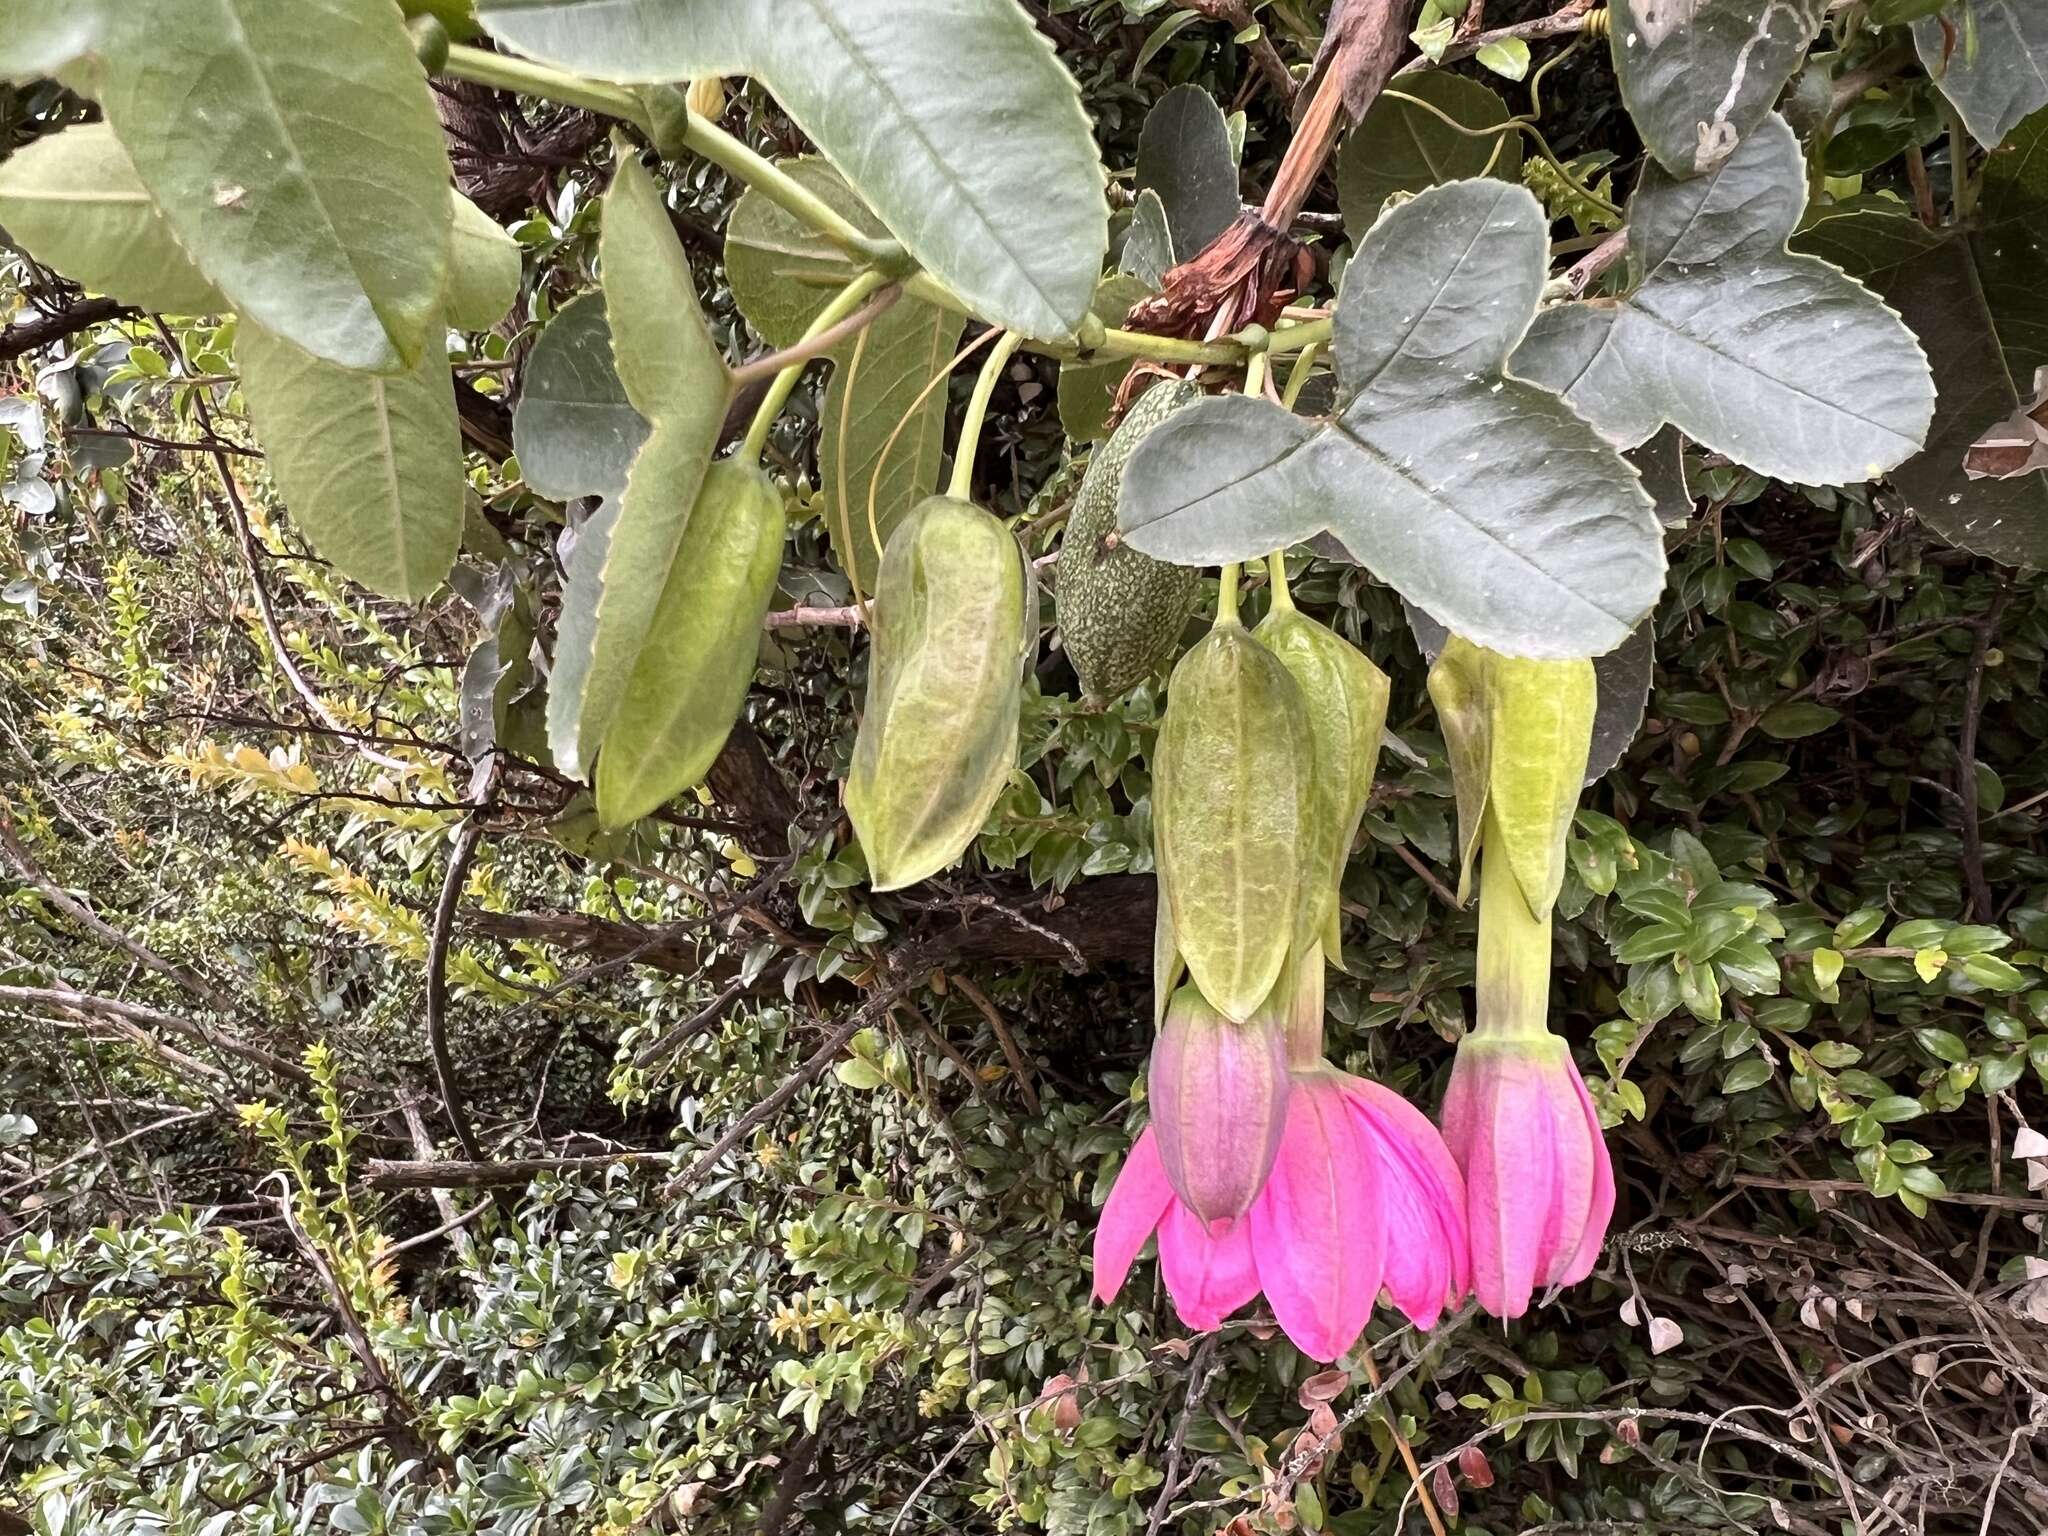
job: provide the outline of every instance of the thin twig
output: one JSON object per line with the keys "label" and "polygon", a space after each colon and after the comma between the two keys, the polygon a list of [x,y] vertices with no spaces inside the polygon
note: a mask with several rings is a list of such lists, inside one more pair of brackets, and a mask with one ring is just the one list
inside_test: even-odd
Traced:
{"label": "thin twig", "polygon": [[833,627],[855,629],[864,627],[867,621],[858,604],[841,607],[821,608],[803,606],[769,612],[764,618],[763,627],[767,630],[820,627]]}
{"label": "thin twig", "polygon": [[1965,871],[1973,920],[1987,925],[1996,921],[1996,908],[1984,867],[1984,850],[1976,769],[1983,682],[1988,656],[2011,591],[2001,587],[1977,625],[1977,635],[1969,663],[1964,699],[1963,718],[1958,746],[1956,787],[1959,800]]}
{"label": "thin twig", "polygon": [[432,1158],[414,1160],[370,1159],[363,1166],[363,1181],[371,1188],[389,1191],[410,1190],[497,1189],[522,1187],[541,1175],[600,1174],[616,1168],[672,1167],[676,1158],[668,1152],[643,1151],[568,1157],[546,1157],[472,1161]]}
{"label": "thin twig", "polygon": [[1449,908],[1457,911],[1459,904],[1455,894],[1420,857],[1404,844],[1396,844],[1395,852],[1424,882],[1432,892]]}
{"label": "thin twig", "polygon": [[1264,27],[1254,18],[1245,0],[1177,0],[1182,8],[1231,27],[1234,38],[1249,32],[1256,32],[1248,46],[1253,62],[1261,76],[1278,97],[1284,107],[1292,102],[1297,83]]}
{"label": "thin twig", "polygon": [[736,391],[770,380],[789,367],[798,366],[828,353],[840,342],[864,330],[901,297],[901,288],[893,284],[879,290],[867,304],[842,320],[793,346],[753,360],[731,371],[731,388]]}
{"label": "thin twig", "polygon": [[1527,41],[1575,35],[1585,30],[1589,13],[1597,9],[1592,0],[1574,0],[1550,15],[1477,33],[1448,45],[1436,61],[1420,55],[1402,67],[1400,74],[1416,73],[1469,58],[1495,43],[1515,39]]}
{"label": "thin twig", "polygon": [[1041,1112],[1041,1104],[1026,1063],[999,1009],[981,988],[966,976],[949,973],[949,981],[979,1011],[990,1026],[1017,1082],[1029,1113],[1037,1117]]}
{"label": "thin twig", "polygon": [[[150,1044],[168,1050],[146,1033],[150,1030],[167,1030],[199,1044],[262,1067],[273,1074],[303,1086],[311,1086],[312,1076],[301,1065],[255,1044],[202,1023],[121,1000],[76,992],[70,989],[0,986],[0,1003],[39,1008],[55,1008],[74,1015],[103,1019],[128,1026]],[[217,1067],[180,1055],[177,1060],[209,1077],[225,1080],[226,1074]]]}
{"label": "thin twig", "polygon": [[1189,1427],[1214,1377],[1222,1367],[1213,1361],[1219,1335],[1211,1333],[1204,1336],[1194,1355],[1182,1410],[1169,1446],[1169,1455],[1161,1490],[1149,1514],[1146,1536],[1158,1536],[1173,1500],[1183,1491],[1179,1474]]}
{"label": "thin twig", "polygon": [[[426,1032],[445,1113],[465,1154],[474,1161],[484,1161],[484,1155],[455,1084],[454,1066],[447,1039],[447,962],[455,918],[471,863],[484,833],[484,811],[470,813],[457,833],[433,919],[428,958],[426,1005]],[[500,771],[500,760],[494,752],[475,768],[469,792],[472,801],[489,802]]]}

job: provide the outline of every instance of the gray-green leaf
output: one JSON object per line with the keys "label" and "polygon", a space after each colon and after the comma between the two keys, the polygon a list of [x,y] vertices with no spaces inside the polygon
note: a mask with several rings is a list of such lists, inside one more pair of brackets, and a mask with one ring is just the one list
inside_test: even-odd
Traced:
{"label": "gray-green leaf", "polygon": [[1189,260],[1232,224],[1241,210],[1237,166],[1224,113],[1207,91],[1196,84],[1182,84],[1168,91],[1148,113],[1141,134],[1136,167],[1136,187],[1157,193],[1163,205],[1176,259]]}
{"label": "gray-green leaf", "polygon": [[2015,131],[2007,148],[1987,162],[1978,220],[1971,229],[1943,234],[1929,231],[1902,208],[1867,205],[1817,221],[1799,236],[1798,243],[1868,280],[1925,340],[1939,392],[1939,406],[1923,452],[1898,467],[1890,477],[1911,510],[1942,537],[1966,550],[2012,564],[2048,568],[2048,477],[2037,473],[2006,479],[1970,479],[1963,470],[1964,454],[1988,430],[2031,403],[2034,372],[2048,363],[2048,291],[2040,280],[2048,254],[2048,113],[2041,113]]}
{"label": "gray-green leaf", "polygon": [[1660,530],[1635,474],[1597,434],[1551,393],[1504,375],[1504,360],[1528,327],[1547,276],[1547,220],[1527,191],[1495,182],[1466,180],[1428,191],[1387,214],[1365,239],[1347,274],[1336,318],[1335,348],[1343,389],[1336,418],[1320,427],[1257,398],[1215,397],[1179,413],[1146,439],[1125,479],[1121,518],[1127,539],[1143,552],[1184,565],[1249,560],[1329,530],[1355,559],[1473,641],[1507,654],[1564,657],[1601,654],[1624,641],[1662,591],[1664,559]]}
{"label": "gray-green leaf", "polygon": [[2048,9],[2035,0],[1957,0],[1948,13],[1958,38],[1952,54],[1941,18],[1918,19],[1913,26],[1914,41],[1923,66],[1962,115],[1971,134],[1987,148],[1997,148],[2026,117],[2048,105]]}
{"label": "gray-green leaf", "polygon": [[[1338,195],[1346,229],[1356,241],[1367,235],[1390,196],[1415,193],[1455,180],[1494,175],[1509,181],[1519,180],[1523,151],[1518,131],[1478,132],[1507,124],[1510,114],[1501,96],[1483,84],[1441,70],[1399,76],[1390,92],[1381,95],[1346,141],[1337,166]],[[1443,120],[1444,116],[1473,133],[1463,132]]]}
{"label": "gray-green leaf", "polygon": [[518,297],[523,268],[521,248],[511,236],[465,196],[455,192],[447,313],[450,324],[463,330],[487,330],[499,324]]}
{"label": "gray-green leaf", "polygon": [[1935,397],[1925,357],[1911,331],[1868,290],[1823,261],[1784,249],[1805,201],[1805,167],[1797,141],[1782,118],[1772,117],[1708,175],[1680,182],[1651,167],[1631,204],[1630,257],[1644,277],[1628,298],[1561,305],[1542,314],[1513,361],[1515,373],[1553,388],[1618,444],[1634,447],[1668,421],[1695,440],[1762,474],[1802,484],[1845,484],[1875,478],[1920,450],[1932,416]]}
{"label": "gray-green leaf", "polygon": [[521,393],[514,415],[514,445],[525,482],[542,496],[564,501],[592,495],[615,502],[623,493],[628,473],[648,433],[648,423],[628,399],[613,362],[610,327],[602,293],[589,293],[567,304],[541,334],[526,365]]}
{"label": "gray-green leaf", "polygon": [[1075,82],[1014,0],[482,0],[478,16],[498,40],[537,58],[616,81],[647,84],[731,73],[757,76],[915,257],[985,319],[1039,338],[1068,335],[1086,314],[1107,245],[1107,209],[1100,161]]}
{"label": "gray-green leaf", "polygon": [[144,308],[181,315],[215,313],[227,308],[216,289],[194,267],[157,210],[120,143],[105,124],[81,124],[29,144],[0,165],[0,227],[38,259],[87,288]]}
{"label": "gray-green leaf", "polygon": [[[731,393],[731,377],[697,303],[693,276],[653,181],[632,155],[621,156],[605,201],[600,256],[615,367],[628,398],[652,429],[634,460],[607,534],[602,564],[594,578],[584,542],[579,541],[548,700],[549,747],[563,772],[586,776],[640,656],[723,424]],[[576,620],[574,635],[588,634],[587,649],[570,651],[570,601],[591,603],[595,611]]]}
{"label": "gray-green leaf", "polygon": [[1176,253],[1164,203],[1156,192],[1146,188],[1138,194],[1119,260],[1119,273],[1135,278],[1154,291],[1162,286],[1165,274],[1176,262]]}
{"label": "gray-green leaf", "polygon": [[450,243],[449,161],[424,78],[391,0],[153,0],[113,10],[99,79],[105,115],[185,251],[243,315],[303,349],[339,366],[385,372],[405,371],[438,348]]}
{"label": "gray-green leaf", "polygon": [[1612,0],[1611,49],[1624,103],[1652,154],[1671,174],[1685,178],[1712,168],[1726,158],[1768,114],[1781,90],[1805,59],[1825,9],[1824,0]]}
{"label": "gray-green leaf", "polygon": [[[1111,358],[1106,361],[1069,360],[1062,363],[1058,383],[1058,410],[1064,432],[1077,443],[1104,437],[1114,410],[1116,392],[1131,366],[1127,358]],[[1092,312],[1108,327],[1122,327],[1131,307],[1156,290],[1129,274],[1116,274],[1106,278],[1098,290]]]}
{"label": "gray-green leaf", "polygon": [[460,547],[467,490],[457,410],[445,351],[437,347],[405,375],[378,375],[336,367],[244,319],[237,330],[236,359],[251,420],[286,509],[319,553],[346,575],[384,596],[413,602],[425,597],[445,579]]}

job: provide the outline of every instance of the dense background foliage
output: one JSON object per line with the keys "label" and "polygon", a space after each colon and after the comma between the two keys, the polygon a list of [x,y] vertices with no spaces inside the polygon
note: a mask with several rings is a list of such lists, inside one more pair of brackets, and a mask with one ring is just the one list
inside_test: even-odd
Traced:
{"label": "dense background foliage", "polygon": [[[774,626],[745,723],[695,805],[608,835],[541,746],[538,634],[552,633],[564,513],[520,480],[507,411],[538,328],[588,283],[611,149],[591,116],[451,85],[442,105],[464,190],[517,234],[527,269],[519,308],[458,371],[474,501],[454,591],[415,607],[370,600],[309,554],[270,493],[219,333],[100,309],[24,256],[0,253],[10,392],[0,403],[0,718],[9,764],[0,817],[0,1532],[367,1532],[1420,1530],[1415,1477],[1457,1530],[1504,1531],[2022,1531],[2048,1525],[2048,1198],[2048,907],[2042,582],[1943,543],[1881,485],[1822,491],[1766,481],[1694,450],[1641,732],[1587,799],[1572,846],[1554,1004],[1610,1125],[1623,1195],[1596,1278],[1507,1328],[1466,1312],[1426,1338],[1376,1321],[1370,1356],[1319,1374],[1254,1314],[1192,1341],[1142,1286],[1110,1310],[1089,1301],[1092,1217],[1142,1117],[1151,921],[1148,776],[1157,690],[1091,709],[1055,649],[1028,691],[1025,766],[967,868],[898,896],[870,896],[837,807],[867,647],[855,628]],[[1450,907],[1451,787],[1401,602],[1354,566],[1298,561],[1295,592],[1394,675],[1393,744],[1344,893],[1356,979],[1332,982],[1332,1057],[1434,1103],[1467,1005],[1473,918]],[[1109,166],[1131,166],[1148,106],[1187,81],[1243,115],[1245,185],[1263,187],[1289,134],[1272,75],[1313,55],[1318,6],[1099,0],[1030,8],[1082,83]],[[1838,6],[1801,92],[1865,72],[1810,145],[1823,198],[1934,197],[1959,140],[1893,21],[1933,6]],[[1023,357],[1009,370],[981,457],[982,496],[1050,549],[1081,463],[1064,461],[1057,364]],[[1608,191],[1642,156],[1600,51],[1580,49],[1544,81],[1550,149]],[[812,490],[822,369],[772,444],[792,510],[785,598],[845,603]],[[671,168],[670,207],[735,362],[751,347],[721,264],[736,187],[699,161]],[[437,905],[454,915],[445,967],[454,1071],[490,1187],[413,1188],[421,1159],[462,1156],[424,1028]],[[17,147],[90,109],[51,84],[0,93],[0,131]],[[761,92],[729,81],[722,123],[768,153],[803,147]],[[1612,225],[1533,156],[1523,174],[1585,249]],[[1328,184],[1302,224],[1320,264],[1347,253]],[[472,779],[464,748],[496,735],[504,770]]]}

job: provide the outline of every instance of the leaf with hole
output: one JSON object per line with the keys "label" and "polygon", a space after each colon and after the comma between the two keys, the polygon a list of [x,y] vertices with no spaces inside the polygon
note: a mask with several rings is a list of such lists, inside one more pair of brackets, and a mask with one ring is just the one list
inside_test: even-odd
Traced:
{"label": "leaf with hole", "polygon": [[[950,309],[901,296],[867,326],[864,342],[852,337],[826,353],[834,368],[820,410],[819,464],[827,524],[842,568],[864,593],[872,591],[888,535],[937,484],[943,460],[948,389],[931,382],[949,366],[966,321]],[[729,221],[725,250],[728,278],[741,311],[772,346],[794,346],[839,288],[859,274],[845,256],[781,207],[752,189],[741,197]],[[783,162],[781,168],[866,231],[879,234],[883,229],[828,162],[814,158]],[[870,502],[879,543],[870,531]]]}
{"label": "leaf with hole", "polygon": [[1690,177],[1719,165],[1767,116],[1782,89],[1804,62],[1826,9],[1825,0],[1613,0],[1610,24],[1611,52],[1624,104],[1653,156],[1673,176]]}
{"label": "leaf with hole", "polygon": [[403,372],[439,346],[451,237],[450,166],[437,116],[399,15],[388,0],[305,0],[283,7],[260,0],[156,0],[110,11],[98,85],[105,115],[182,247],[241,314],[306,351],[340,367]]}
{"label": "leaf with hole", "polygon": [[1069,335],[1087,312],[1107,246],[1107,206],[1093,132],[1072,78],[1015,0],[480,0],[478,18],[501,43],[547,62],[624,83],[656,83],[732,74],[756,76],[916,259],[988,321],[1041,338]]}
{"label": "leaf with hole", "polygon": [[1560,305],[1541,314],[1511,365],[1517,374],[1555,390],[1620,446],[1635,447],[1668,422],[1696,441],[1759,473],[1800,484],[1849,484],[1875,478],[1920,450],[1933,414],[1934,392],[1925,357],[1905,323],[1864,287],[1821,260],[1785,250],[1805,201],[1805,167],[1798,143],[1782,118],[1772,117],[1711,173],[1685,182],[1648,169],[1629,211],[1630,256],[1641,280],[1625,298]]}
{"label": "leaf with hole", "polygon": [[1125,479],[1121,518],[1127,540],[1154,557],[1192,566],[1254,559],[1329,531],[1359,563],[1464,635],[1503,653],[1556,657],[1600,654],[1622,643],[1659,597],[1665,572],[1661,533],[1634,471],[1555,394],[1505,375],[1504,360],[1526,331],[1547,278],[1547,220],[1527,191],[1490,181],[1463,181],[1425,192],[1381,218],[1351,263],[1337,308],[1334,344],[1341,386],[1337,416],[1323,424],[1295,417],[1268,401],[1235,396],[1206,400],[1173,417],[1142,444]]}

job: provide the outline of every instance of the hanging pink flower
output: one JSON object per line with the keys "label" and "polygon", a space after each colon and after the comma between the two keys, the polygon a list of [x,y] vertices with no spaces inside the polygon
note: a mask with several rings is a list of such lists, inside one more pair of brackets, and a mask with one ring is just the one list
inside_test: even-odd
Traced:
{"label": "hanging pink flower", "polygon": [[1250,1209],[1265,1184],[1280,1149],[1291,1082],[1288,1068],[1286,997],[1280,996],[1242,1023],[1234,1023],[1215,1010],[1190,983],[1173,995],[1154,1045],[1147,1077],[1158,1155],[1176,1195],[1213,1237],[1223,1237]]}
{"label": "hanging pink flower", "polygon": [[[1469,1284],[1470,1256],[1463,1224],[1464,1191],[1457,1168],[1430,1121],[1398,1096],[1320,1063],[1295,1069],[1276,1158],[1246,1218],[1216,1233],[1174,1192],[1153,1129],[1140,1136],[1104,1208],[1095,1239],[1096,1295],[1103,1303],[1115,1298],[1146,1239],[1157,1232],[1162,1274],[1183,1323],[1208,1331],[1263,1291],[1283,1331],[1307,1356],[1326,1361],[1343,1357],[1360,1336],[1382,1289],[1420,1326],[1429,1328]],[[1210,1127],[1213,1139],[1229,1138],[1234,1128],[1223,1122]]]}
{"label": "hanging pink flower", "polygon": [[1464,1175],[1474,1288],[1483,1309],[1504,1319],[1523,1316],[1536,1289],[1574,1285],[1592,1273],[1616,1203],[1613,1170],[1596,1111],[1566,1043],[1548,1032],[1489,1030],[1482,1024],[1459,1047],[1441,1115],[1445,1140]]}

